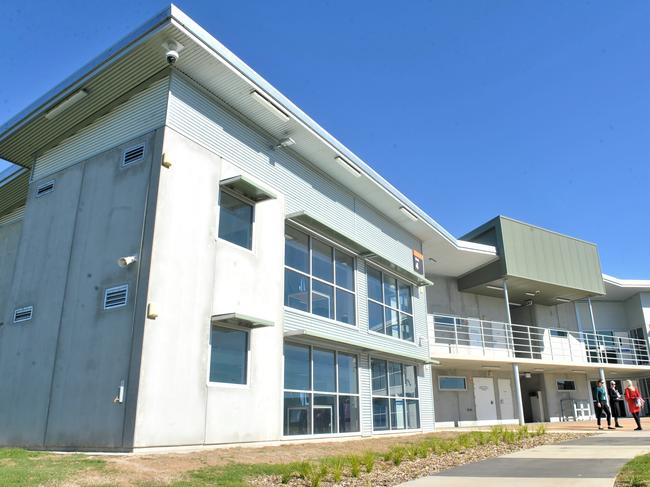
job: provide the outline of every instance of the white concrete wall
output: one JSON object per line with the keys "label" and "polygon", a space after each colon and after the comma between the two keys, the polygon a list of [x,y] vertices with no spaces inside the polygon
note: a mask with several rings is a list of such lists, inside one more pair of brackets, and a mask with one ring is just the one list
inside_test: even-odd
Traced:
{"label": "white concrete wall", "polygon": [[[544,376],[546,400],[545,399],[546,413],[546,419],[549,421],[560,421],[562,416],[561,407],[561,399],[568,399],[585,400],[589,402],[591,414],[594,414],[589,388],[589,383],[585,374],[567,373],[551,373],[545,372]],[[576,387],[576,391],[557,391],[557,379],[575,380]]]}

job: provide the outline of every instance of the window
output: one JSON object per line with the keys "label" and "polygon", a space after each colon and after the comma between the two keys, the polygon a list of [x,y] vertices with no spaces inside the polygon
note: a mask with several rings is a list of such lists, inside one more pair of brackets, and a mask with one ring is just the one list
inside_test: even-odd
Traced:
{"label": "window", "polygon": [[558,379],[556,382],[558,391],[575,391],[576,389],[575,381],[571,380],[564,380]]}
{"label": "window", "polygon": [[252,246],[253,214],[253,205],[235,196],[229,192],[222,189],[220,193],[220,213],[218,234],[219,238],[250,250]]}
{"label": "window", "polygon": [[356,355],[315,347],[286,343],[284,349],[284,435],[297,435],[349,433],[360,431],[358,377],[358,364]]}
{"label": "window", "polygon": [[467,391],[466,382],[466,377],[458,376],[438,376],[438,389],[441,391]]}
{"label": "window", "polygon": [[554,329],[550,329],[550,336],[555,337],[566,337],[568,336],[568,332],[563,330]]}
{"label": "window", "polygon": [[213,326],[211,333],[211,342],[210,373],[209,378],[210,382],[214,382],[232,384],[246,384],[247,378],[248,336],[248,332],[230,328],[218,326]]}
{"label": "window", "polygon": [[410,341],[414,341],[414,332],[412,302],[412,289],[410,285],[369,266],[367,271],[368,283],[368,300],[369,330]]}
{"label": "window", "polygon": [[371,359],[373,427],[374,431],[389,430],[414,429],[420,429],[419,400],[417,382],[417,373],[416,366],[403,364],[383,360]]}
{"label": "window", "polygon": [[303,311],[351,325],[356,325],[355,298],[354,258],[340,250],[291,227],[287,227],[285,233],[285,306]]}

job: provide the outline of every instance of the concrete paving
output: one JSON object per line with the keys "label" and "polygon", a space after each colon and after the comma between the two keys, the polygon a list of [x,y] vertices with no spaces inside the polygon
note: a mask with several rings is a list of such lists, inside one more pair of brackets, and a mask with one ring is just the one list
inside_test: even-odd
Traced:
{"label": "concrete paving", "polygon": [[550,486],[557,487],[569,486],[574,487],[610,487],[614,485],[616,476],[621,467],[635,456],[650,453],[650,431],[617,430],[601,432],[594,436],[552,445],[546,445],[527,450],[523,450],[504,456],[468,464],[403,484],[399,487],[450,487],[473,486],[488,487],[492,486],[505,487],[513,486],[542,487]]}

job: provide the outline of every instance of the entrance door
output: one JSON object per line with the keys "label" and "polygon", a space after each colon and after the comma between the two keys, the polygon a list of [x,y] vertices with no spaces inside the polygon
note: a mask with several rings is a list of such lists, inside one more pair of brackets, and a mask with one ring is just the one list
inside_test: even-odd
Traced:
{"label": "entrance door", "polygon": [[512,394],[511,383],[510,379],[498,379],[499,400],[500,404],[501,418],[504,419],[514,419],[514,410]]}
{"label": "entrance door", "polygon": [[477,421],[497,420],[497,413],[495,399],[494,382],[492,378],[487,378],[473,377],[474,389],[474,393],[476,408],[476,417]]}

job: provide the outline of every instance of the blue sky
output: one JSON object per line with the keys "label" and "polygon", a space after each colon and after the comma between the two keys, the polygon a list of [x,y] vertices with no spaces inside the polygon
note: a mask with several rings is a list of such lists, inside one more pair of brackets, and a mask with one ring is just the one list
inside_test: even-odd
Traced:
{"label": "blue sky", "polygon": [[[499,213],[597,243],[605,272],[622,278],[650,278],[650,165],[647,160],[650,150],[650,2],[482,1],[301,1],[177,1],[177,5],[238,55],[457,237]],[[7,0],[0,5],[5,43],[0,80],[0,124],[165,6],[163,1],[81,2],[19,2]]]}

